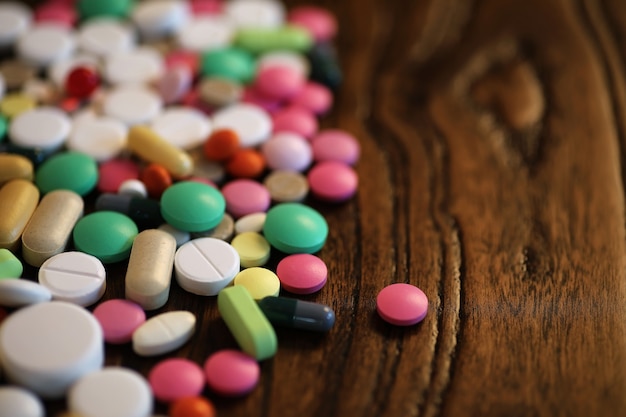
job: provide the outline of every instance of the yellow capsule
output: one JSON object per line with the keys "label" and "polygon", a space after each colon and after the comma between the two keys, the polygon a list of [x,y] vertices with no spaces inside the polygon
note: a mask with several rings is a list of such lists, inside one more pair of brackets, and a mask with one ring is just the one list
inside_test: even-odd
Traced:
{"label": "yellow capsule", "polygon": [[2,113],[10,119],[14,118],[20,114],[24,112],[35,108],[37,102],[32,97],[26,94],[22,93],[7,94],[0,102],[0,112]]}
{"label": "yellow capsule", "polygon": [[5,248],[15,252],[20,242],[20,238],[26,226],[37,206],[39,199],[39,191],[35,185],[29,181],[21,179],[17,179],[7,182],[0,190],[0,248]]}
{"label": "yellow capsule", "polygon": [[23,156],[15,154],[7,154],[0,154],[0,186],[11,180],[16,179],[33,180],[34,168],[32,162],[27,158]]}
{"label": "yellow capsule", "polygon": [[127,143],[130,150],[145,161],[162,165],[173,177],[182,178],[190,176],[193,171],[193,161],[189,154],[171,144],[147,126],[137,125],[130,128],[128,134]]}

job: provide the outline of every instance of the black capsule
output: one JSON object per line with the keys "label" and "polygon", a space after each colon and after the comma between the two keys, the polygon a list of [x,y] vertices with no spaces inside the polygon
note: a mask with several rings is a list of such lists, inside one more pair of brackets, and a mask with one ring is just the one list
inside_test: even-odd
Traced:
{"label": "black capsule", "polygon": [[334,311],[326,305],[284,297],[280,297],[268,296],[259,301],[259,306],[269,321],[275,325],[314,331],[323,332],[328,331],[334,325],[335,319]]}

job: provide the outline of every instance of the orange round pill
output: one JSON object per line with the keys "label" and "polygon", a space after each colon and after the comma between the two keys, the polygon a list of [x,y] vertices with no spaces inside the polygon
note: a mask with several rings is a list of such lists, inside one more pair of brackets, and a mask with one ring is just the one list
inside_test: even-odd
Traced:
{"label": "orange round pill", "polygon": [[217,161],[224,161],[232,157],[239,148],[240,144],[238,135],[234,130],[228,129],[218,129],[211,134],[204,144],[204,154],[207,159]]}
{"label": "orange round pill", "polygon": [[236,178],[254,178],[260,176],[264,171],[266,164],[264,157],[261,153],[253,149],[238,149],[227,163],[226,168],[227,173]]}
{"label": "orange round pill", "polygon": [[169,417],[216,417],[216,412],[212,403],[204,397],[195,396],[193,397],[185,397],[175,400],[171,405],[169,411]]}
{"label": "orange round pill", "polygon": [[169,186],[171,186],[173,181],[171,175],[166,168],[161,165],[154,163],[150,164],[141,171],[140,179],[145,185],[150,197],[158,199]]}

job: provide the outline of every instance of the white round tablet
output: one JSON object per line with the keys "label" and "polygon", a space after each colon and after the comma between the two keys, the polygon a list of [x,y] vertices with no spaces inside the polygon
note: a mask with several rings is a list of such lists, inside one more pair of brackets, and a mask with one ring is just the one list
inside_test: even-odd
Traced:
{"label": "white round tablet", "polygon": [[112,84],[147,84],[155,81],[164,73],[164,65],[162,57],[155,49],[148,47],[143,47],[130,51],[117,53],[109,55],[106,59],[104,71],[106,79]]}
{"label": "white round tablet", "polygon": [[22,34],[26,32],[31,25],[32,21],[32,12],[26,5],[16,2],[4,2],[0,4],[0,48],[4,48],[13,44]]}
{"label": "white round tablet", "polygon": [[48,72],[48,77],[59,87],[64,88],[67,76],[71,71],[73,69],[80,66],[93,68],[98,71],[99,65],[97,58],[91,55],[84,54],[80,54],[56,62],[50,65]]}
{"label": "white round tablet", "polygon": [[196,317],[190,312],[186,311],[170,311],[153,317],[145,322],[136,329],[132,336],[133,349],[138,355],[145,356],[154,356],[170,352],[184,345],[191,337],[195,330]]}
{"label": "white round tablet", "polygon": [[202,144],[207,138],[211,131],[211,124],[209,118],[204,114],[198,110],[186,107],[173,107],[165,110],[157,117],[153,120],[151,126],[154,131],[170,143],[181,149],[192,149]]}
{"label": "white round tablet", "polygon": [[32,65],[40,67],[44,67],[49,65],[54,62],[66,59],[71,56],[75,48],[75,38],[73,32],[63,26],[47,23],[40,23],[33,26],[18,39],[17,46],[17,51],[20,58]]}
{"label": "white round tablet", "polygon": [[174,263],[176,279],[179,285],[188,292],[200,295],[215,295],[222,289],[230,284],[240,269],[240,258],[236,250],[228,243],[222,240],[214,238],[199,238],[190,241],[183,245],[177,250]]}
{"label": "white round tablet", "polygon": [[227,46],[231,43],[234,37],[236,28],[231,20],[223,16],[200,16],[192,19],[180,30],[177,36],[178,43],[183,49],[200,52]]}
{"label": "white round tablet", "polygon": [[236,234],[239,234],[247,232],[254,232],[258,233],[262,232],[266,217],[266,212],[259,212],[257,213],[251,213],[241,217],[236,221],[234,225]]}
{"label": "white round tablet", "polygon": [[153,398],[151,389],[145,378],[135,371],[119,367],[106,367],[101,370],[85,375],[72,386],[68,393],[68,406],[70,411],[86,417],[147,417],[151,415],[153,403]]}
{"label": "white round tablet", "polygon": [[117,156],[125,149],[128,130],[127,126],[115,119],[107,117],[103,117],[92,120],[86,120],[73,126],[72,130],[66,143],[66,147],[71,150],[80,152],[89,155],[99,162],[107,161]]}
{"label": "white round tablet", "polygon": [[161,111],[162,107],[162,100],[156,93],[146,87],[138,86],[120,86],[105,96],[103,104],[103,113],[112,117],[128,125],[132,125],[151,122]]}
{"label": "white round tablet", "polygon": [[148,192],[145,184],[141,181],[137,179],[129,179],[122,182],[118,188],[117,193],[123,195],[129,195],[133,197],[146,198],[148,197]]}
{"label": "white round tablet", "polygon": [[191,238],[190,233],[185,231],[182,231],[166,223],[165,223],[158,227],[159,230],[164,231],[170,234],[175,239],[177,248],[188,242]]}
{"label": "white round tablet", "polygon": [[261,150],[266,160],[267,166],[273,170],[286,170],[290,171],[303,172],[310,166],[313,159],[313,154],[310,142],[299,134],[288,132],[280,132],[274,134],[269,140],[264,143]]}
{"label": "white round tablet", "polygon": [[50,151],[58,149],[65,141],[71,130],[71,119],[62,111],[53,107],[42,106],[19,114],[10,124],[9,133],[12,142],[17,145],[24,148],[39,148]]}
{"label": "white round tablet", "polygon": [[305,79],[309,77],[310,69],[310,64],[304,55],[295,52],[278,50],[279,51],[273,51],[260,55],[257,61],[257,72],[260,72],[264,68],[280,65],[288,67],[301,74]]}
{"label": "white round tablet", "polygon": [[0,328],[0,361],[7,377],[13,383],[24,386],[44,398],[61,398],[74,382],[84,375],[101,368],[104,360],[103,348],[104,344],[101,327],[93,315],[83,308],[66,302],[54,301],[32,305],[17,311],[6,318]]}
{"label": "white round tablet", "polygon": [[255,147],[266,141],[270,136],[273,126],[271,118],[267,112],[261,108],[255,105],[246,103],[240,103],[222,109],[213,114],[213,126],[214,130],[226,128],[236,131],[240,139],[240,143],[242,147]]}
{"label": "white round tablet", "polygon": [[233,0],[225,3],[225,11],[228,16],[234,20],[235,24],[239,27],[250,27],[273,28],[281,26],[284,22],[285,10],[281,2],[273,0]]}
{"label": "white round tablet", "polygon": [[65,301],[84,306],[92,305],[102,297],[106,288],[106,271],[102,263],[97,257],[81,252],[71,251],[58,254],[46,260],[41,266],[38,273],[39,283],[48,289],[52,294],[54,300]]}
{"label": "white round tablet", "polygon": [[37,283],[26,279],[2,279],[0,282],[0,305],[8,307],[22,307],[28,305],[50,301],[52,297],[52,295],[48,289]]}
{"label": "white round tablet", "polygon": [[0,417],[44,417],[45,413],[43,405],[39,398],[37,397],[29,391],[19,387],[13,386],[0,386]]}
{"label": "white round tablet", "polygon": [[188,21],[190,17],[190,12],[188,4],[184,1],[178,0],[154,0],[147,2],[140,2],[134,7],[131,18],[136,25],[144,38],[160,38],[178,32]]}
{"label": "white round tablet", "polygon": [[117,53],[130,51],[135,46],[135,34],[131,27],[116,19],[106,18],[97,18],[86,21],[81,27],[78,33],[78,45],[81,50],[102,57]]}

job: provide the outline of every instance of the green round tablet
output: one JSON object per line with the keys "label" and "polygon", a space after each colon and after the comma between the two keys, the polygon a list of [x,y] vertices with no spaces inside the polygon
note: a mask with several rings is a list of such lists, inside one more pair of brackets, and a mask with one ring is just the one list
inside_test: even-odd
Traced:
{"label": "green round tablet", "polygon": [[54,155],[41,164],[35,175],[35,182],[40,191],[44,194],[55,190],[62,189],[71,190],[82,196],[86,195],[94,189],[98,180],[98,169],[96,161],[91,157],[85,154],[78,152],[68,151]]}
{"label": "green round tablet", "polygon": [[135,223],[127,216],[121,213],[110,211],[99,211],[87,215],[80,219],[76,224],[73,231],[74,244],[77,250],[87,253],[96,257],[104,263],[111,263],[121,261],[129,257],[133,242],[138,233],[138,229]]}
{"label": "green round tablet", "polygon": [[167,188],[162,195],[160,200],[162,217],[172,226],[180,230],[191,232],[198,232],[210,230],[218,225],[224,216],[225,210],[225,200],[221,193],[213,187],[199,182],[189,181],[181,181]]}
{"label": "green round tablet", "polygon": [[79,0],[76,5],[82,20],[97,17],[123,17],[128,16],[133,5],[133,0]]}
{"label": "green round tablet", "polygon": [[283,203],[275,206],[267,212],[266,218],[263,229],[264,236],[271,245],[277,249],[288,254],[299,253],[313,253],[319,251],[325,243],[328,233],[328,226],[326,221],[322,215],[312,208],[302,204],[296,203]]}
{"label": "green round tablet", "polygon": [[215,49],[203,53],[201,59],[201,72],[203,76],[221,77],[244,83],[251,81],[255,74],[255,66],[254,59],[250,53],[238,48],[229,47],[227,48]]}

